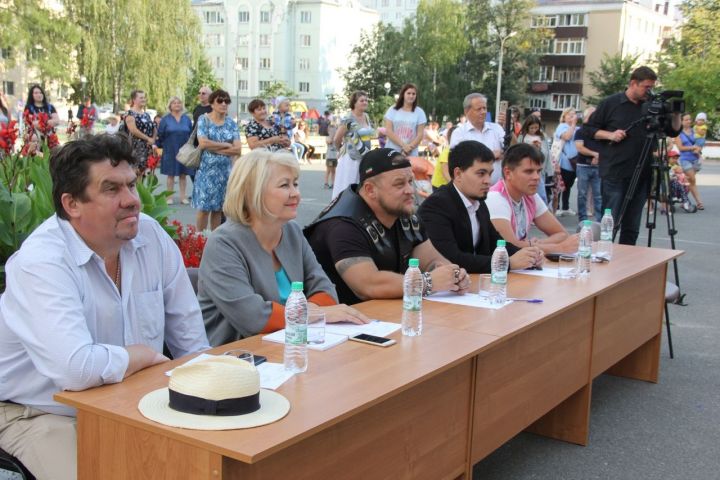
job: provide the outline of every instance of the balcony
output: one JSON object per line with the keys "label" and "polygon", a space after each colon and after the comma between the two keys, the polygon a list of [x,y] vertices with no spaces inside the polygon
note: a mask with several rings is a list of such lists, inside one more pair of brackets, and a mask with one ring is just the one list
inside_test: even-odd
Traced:
{"label": "balcony", "polygon": [[559,27],[555,28],[555,39],[568,38],[587,38],[588,34],[588,27],[584,26],[575,26],[571,27]]}
{"label": "balcony", "polygon": [[540,63],[542,65],[564,67],[585,67],[585,55],[577,55],[555,54],[547,54],[541,58]]}

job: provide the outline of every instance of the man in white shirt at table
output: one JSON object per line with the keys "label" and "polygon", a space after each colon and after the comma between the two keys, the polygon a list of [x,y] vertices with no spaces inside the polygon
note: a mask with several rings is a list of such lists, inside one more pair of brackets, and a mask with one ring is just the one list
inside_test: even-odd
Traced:
{"label": "man in white shirt at table", "polygon": [[[479,93],[470,93],[464,99],[463,104],[464,114],[467,119],[467,121],[458,126],[453,133],[450,144],[451,149],[460,142],[468,140],[474,140],[480,142],[491,150],[495,157],[495,161],[493,165],[493,173],[490,180],[491,184],[495,184],[501,177],[501,160],[503,152],[504,138],[505,132],[503,128],[500,124],[486,121],[487,111],[487,98],[483,95]],[[504,112],[502,112],[498,121],[504,121]]]}
{"label": "man in white shirt at table", "polygon": [[53,393],[62,390],[78,391],[105,384],[116,383],[142,369],[169,360],[162,354],[164,341],[173,355],[177,357],[209,348],[199,307],[177,247],[156,221],[140,212],[140,202],[136,188],[135,160],[130,145],[119,136],[99,135],[84,140],[68,143],[53,155],[50,166],[53,183],[52,195],[56,213],[37,228],[7,263],[7,290],[0,300],[0,447],[17,458],[39,479],[71,479],[76,477],[76,424],[73,409],[53,401]]}

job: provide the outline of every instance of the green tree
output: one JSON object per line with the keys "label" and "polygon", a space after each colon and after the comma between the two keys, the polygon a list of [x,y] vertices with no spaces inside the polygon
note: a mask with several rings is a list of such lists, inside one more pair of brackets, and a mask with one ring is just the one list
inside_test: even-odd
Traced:
{"label": "green tree", "polygon": [[516,31],[514,36],[506,40],[504,46],[502,88],[501,97],[513,104],[521,104],[526,96],[527,81],[539,64],[539,60],[542,55],[539,48],[543,41],[551,37],[552,33],[547,29],[530,28],[531,9],[535,7],[536,2],[532,0],[468,0],[468,15],[469,20],[467,32],[471,39],[471,47],[466,58],[468,66],[463,72],[470,75],[472,89],[487,95],[489,111],[494,112],[496,102],[497,68],[501,39]]}
{"label": "green tree", "polygon": [[171,95],[182,95],[188,80],[190,66],[195,65],[200,55],[198,40],[200,36],[199,21],[186,0],[156,0],[152,2],[141,0],[66,0],[64,4],[70,19],[86,32],[93,32],[83,36],[78,47],[78,58],[79,74],[88,77],[88,90],[98,102],[112,101],[116,111],[123,107],[132,89],[141,89],[147,91],[150,107],[163,107]]}
{"label": "green tree", "polygon": [[200,56],[195,66],[191,67],[188,82],[185,88],[185,107],[190,111],[196,103],[198,93],[201,87],[206,85],[213,91],[222,86],[215,77],[211,66],[209,62],[204,56]]}
{"label": "green tree", "polygon": [[332,113],[336,113],[341,112],[347,109],[348,105],[348,99],[343,95],[335,93],[326,95],[327,99],[327,110]]}
{"label": "green tree", "polygon": [[0,47],[10,49],[12,55],[4,62],[0,62],[0,73],[3,67],[11,68],[17,61],[38,69],[40,78],[50,80],[69,81],[74,70],[74,60],[71,53],[80,39],[80,29],[61,11],[52,9],[40,0],[5,0],[0,3]]}
{"label": "green tree", "polygon": [[632,72],[636,66],[639,56],[615,54],[611,56],[604,53],[598,70],[589,72],[588,74],[590,82],[596,93],[596,95],[585,97],[584,100],[587,104],[596,105],[604,98],[608,96],[625,90]]}
{"label": "green tree", "polygon": [[686,103],[686,111],[694,113],[703,111],[708,114],[711,132],[714,138],[718,138],[720,131],[720,91],[717,87],[717,80],[720,76],[720,3],[716,0],[685,0],[680,6],[686,23],[682,24],[680,37],[671,41],[659,56],[659,73],[663,89],[683,90]]}
{"label": "green tree", "polygon": [[288,98],[297,97],[298,93],[290,88],[285,82],[279,81],[272,81],[268,86],[259,93],[259,97],[272,101],[281,96],[288,97]]}

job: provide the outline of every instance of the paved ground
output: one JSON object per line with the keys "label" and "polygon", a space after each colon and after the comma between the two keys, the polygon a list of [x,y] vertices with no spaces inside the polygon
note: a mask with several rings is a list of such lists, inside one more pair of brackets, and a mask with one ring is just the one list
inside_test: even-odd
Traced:
{"label": "paved ground", "polygon": [[[670,306],[675,354],[675,360],[669,359],[664,340],[661,362],[660,383],[656,385],[602,375],[594,383],[590,441],[588,447],[581,447],[529,434],[520,434],[475,467],[475,478],[481,479],[690,479],[720,479],[720,358],[720,328],[718,324],[720,297],[717,292],[720,251],[717,246],[720,224],[720,162],[708,161],[698,178],[706,210],[695,214],[678,213],[675,217],[678,230],[677,246],[686,252],[679,261],[681,284],[689,306]],[[297,221],[302,225],[309,223],[330,200],[330,191],[322,188],[324,167],[316,160],[313,166],[303,166],[300,181],[303,198]],[[669,242],[664,217],[659,217],[658,229],[653,236],[653,247],[668,248]],[[175,217],[187,223],[194,222],[194,211],[188,206],[176,206]],[[562,223],[574,231],[576,218],[562,217]],[[16,479],[0,472],[0,480]],[[641,243],[647,243],[647,235],[643,233]],[[712,157],[720,158],[720,152]]]}

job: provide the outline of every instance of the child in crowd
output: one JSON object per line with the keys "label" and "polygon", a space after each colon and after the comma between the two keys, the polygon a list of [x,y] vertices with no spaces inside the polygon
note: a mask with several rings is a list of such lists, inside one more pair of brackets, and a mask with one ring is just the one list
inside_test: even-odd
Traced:
{"label": "child in crowd", "polygon": [[707,116],[705,112],[701,112],[696,115],[694,129],[695,140],[695,144],[701,147],[704,147],[708,128],[707,123]]}
{"label": "child in crowd", "polygon": [[698,209],[690,202],[689,195],[689,182],[681,166],[678,162],[679,154],[676,150],[671,150],[668,154],[668,164],[670,168],[669,177],[669,188],[670,199],[672,203],[679,203],[684,210],[689,213],[695,213]]}
{"label": "child in crowd", "polygon": [[326,163],[325,180],[323,186],[326,189],[332,189],[334,181],[336,168],[338,163],[338,151],[334,144],[334,138],[338,128],[336,117],[332,117],[328,126],[328,135],[326,138],[327,147],[326,154]]}

